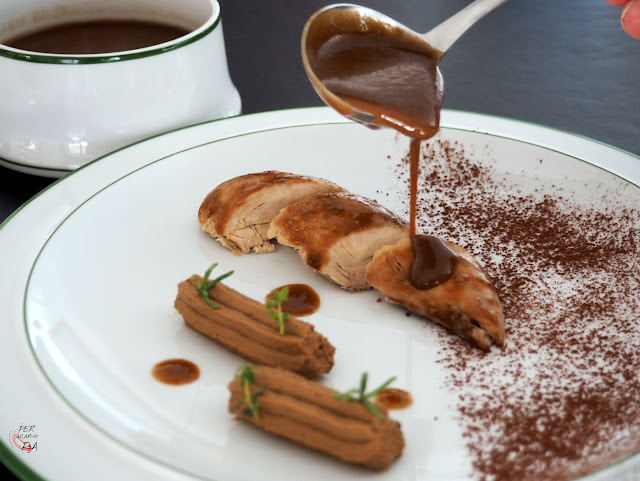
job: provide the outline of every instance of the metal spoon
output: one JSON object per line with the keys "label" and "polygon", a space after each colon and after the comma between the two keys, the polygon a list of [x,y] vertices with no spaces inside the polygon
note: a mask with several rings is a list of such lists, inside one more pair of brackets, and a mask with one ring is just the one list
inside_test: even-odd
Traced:
{"label": "metal spoon", "polygon": [[[373,128],[385,126],[394,128],[411,137],[418,138],[428,138],[437,131],[443,90],[443,81],[438,66],[440,58],[463,33],[486,14],[508,0],[477,0],[424,35],[419,34],[385,15],[364,7],[348,4],[331,5],[316,12],[307,22],[304,28],[301,42],[303,65],[312,84],[321,98],[329,105],[345,116]],[[368,34],[395,39],[410,40],[409,48],[402,45],[396,48],[397,52],[415,51],[427,58],[431,56],[434,66],[423,75],[414,71],[412,77],[400,78],[406,69],[397,69],[389,74],[389,65],[382,65],[379,72],[373,72],[379,65],[380,52],[376,52],[361,65],[361,51],[351,52],[351,57],[345,57],[340,65],[347,66],[349,78],[357,81],[346,94],[339,92],[335,85],[329,88],[330,83],[345,77],[344,72],[332,73],[336,66],[323,64],[323,54],[348,34],[359,38],[358,43]],[[392,99],[398,108],[387,109],[386,100],[375,97],[373,101],[365,96],[373,89],[388,100],[394,94],[397,98]],[[409,91],[406,87],[420,82],[423,76],[431,76],[430,82]],[[411,96],[423,95],[417,106],[411,106]],[[419,109],[432,111],[427,113],[425,118],[417,119],[414,114],[422,115]],[[335,78],[327,79],[327,71]],[[412,111],[404,111],[406,104]],[[339,50],[338,55],[345,55]]]}

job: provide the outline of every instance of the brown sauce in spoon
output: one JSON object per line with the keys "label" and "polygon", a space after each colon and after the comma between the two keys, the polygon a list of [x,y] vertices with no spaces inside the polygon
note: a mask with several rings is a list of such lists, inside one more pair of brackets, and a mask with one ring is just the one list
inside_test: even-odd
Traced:
{"label": "brown sauce in spoon", "polygon": [[[331,9],[317,16],[306,34],[306,47],[309,65],[320,82],[333,94],[344,102],[357,109],[374,114],[377,118],[375,125],[393,128],[410,137],[424,139],[430,138],[438,131],[443,91],[443,82],[438,66],[442,53],[432,48],[415,33],[398,25],[392,25],[354,10],[344,9]],[[348,116],[340,104],[325,98],[329,104]]]}
{"label": "brown sauce in spoon", "polygon": [[[414,254],[410,278],[412,285],[419,289],[427,289],[444,282],[454,273],[458,256],[442,242],[433,236],[416,236],[417,194],[421,142],[438,133],[444,88],[439,66],[442,53],[429,45],[416,34],[400,25],[385,21],[357,10],[347,9],[331,9],[318,15],[306,34],[307,60],[317,80],[310,78],[318,90],[318,80],[336,99],[320,94],[326,102],[344,115],[372,127],[391,127],[410,138],[410,232]],[[353,108],[352,112],[346,111],[341,101]],[[356,111],[372,114],[367,116]]]}

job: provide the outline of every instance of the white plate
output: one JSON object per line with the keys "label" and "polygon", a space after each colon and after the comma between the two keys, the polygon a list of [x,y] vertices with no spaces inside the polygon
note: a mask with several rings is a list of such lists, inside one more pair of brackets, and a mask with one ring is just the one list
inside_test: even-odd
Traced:
{"label": "white plate", "polygon": [[[0,459],[26,479],[248,480],[263,479],[360,479],[371,474],[294,446],[233,421],[226,410],[228,382],[243,361],[186,328],[172,306],[178,282],[218,261],[218,271],[236,270],[227,283],[258,300],[272,287],[293,282],[306,282],[319,292],[323,307],[308,319],[337,346],[335,369],[320,381],[341,390],[355,386],[362,371],[369,371],[374,384],[397,374],[396,386],[410,390],[416,400],[411,408],[392,413],[403,425],[407,444],[403,457],[377,479],[465,480],[470,478],[471,466],[448,391],[442,388],[444,374],[436,359],[440,338],[434,329],[384,303],[376,303],[375,292],[352,294],[340,290],[304,268],[292,251],[282,248],[268,256],[234,256],[200,231],[195,214],[205,194],[223,180],[244,173],[272,168],[328,178],[357,193],[375,198],[382,191],[399,188],[392,167],[406,152],[406,143],[392,132],[367,130],[322,107],[260,114],[207,123],[162,135],[117,151],[77,171],[46,189],[2,224],[0,232],[1,304],[0,328],[4,367],[0,376],[4,394],[0,399],[0,426],[7,434],[0,444]],[[524,169],[543,158],[553,158],[543,172],[551,178],[561,178],[568,167],[575,178],[607,174],[580,160],[602,167],[620,177],[606,175],[611,188],[626,181],[640,185],[640,158],[587,139],[538,126],[475,114],[447,111],[443,113],[441,137],[459,142],[466,148],[489,149],[500,165]],[[194,360],[203,373],[194,384],[174,388],[159,383],[150,376],[152,364],[172,356]],[[640,457],[636,455],[594,474],[589,479],[621,479],[639,471]],[[23,425],[34,426],[38,448],[28,454],[7,442],[13,432]],[[392,195],[383,202],[393,209],[403,208]],[[634,186],[630,197],[640,199]],[[366,328],[366,345],[360,343]]]}

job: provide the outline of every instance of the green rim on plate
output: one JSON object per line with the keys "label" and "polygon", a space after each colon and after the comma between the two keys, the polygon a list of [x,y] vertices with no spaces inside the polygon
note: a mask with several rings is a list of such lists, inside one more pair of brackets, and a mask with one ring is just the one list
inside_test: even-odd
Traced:
{"label": "green rim on plate", "polygon": [[16,476],[22,480],[27,481],[46,481],[46,479],[42,477],[14,454],[9,451],[9,448],[0,441],[0,459],[7,469],[8,469]]}
{"label": "green rim on plate", "polygon": [[[293,125],[286,125],[274,127],[264,127],[260,129],[253,129],[249,132],[233,133],[228,133],[220,137],[170,153],[154,160],[136,169],[129,171],[106,185],[78,205],[69,215],[64,217],[60,224],[56,228],[56,230],[75,212],[80,208],[90,199],[105,189],[131,174],[158,162],[162,161],[179,153],[199,147],[208,144],[226,140],[232,138],[255,134],[258,132],[277,130],[317,125],[315,121],[310,123],[301,123]],[[0,441],[0,460],[17,476],[24,480],[32,481],[45,481],[45,479],[32,469],[22,457],[21,454],[16,452],[4,443]],[[586,162],[594,167],[610,172],[611,174],[637,186],[634,182],[599,166],[568,153],[556,150],[547,146],[542,146],[535,142],[529,142],[525,140],[510,138],[488,132],[480,131],[470,128],[444,127],[454,130],[460,130],[467,131],[504,138],[518,142],[537,146],[552,151],[559,152],[582,162]],[[640,157],[620,149],[609,146],[600,142],[573,134],[568,134],[574,137],[579,138],[617,150],[640,160]],[[623,458],[594,472],[603,471],[632,457],[638,454],[634,453],[627,457]],[[0,224],[0,230],[8,224],[8,222],[23,208],[20,208]],[[30,202],[55,185],[61,182],[65,182],[68,178],[60,179],[29,201]],[[194,126],[178,128],[171,132],[164,133],[153,136],[152,138],[164,136],[177,131],[195,127]],[[299,112],[325,109],[325,107],[315,108],[296,109],[292,109]],[[116,152],[128,149],[134,145],[150,140],[146,139],[121,148]],[[207,121],[197,125],[212,124],[230,119],[219,119],[214,121]],[[79,170],[83,170],[101,159],[97,159],[83,166]],[[327,123],[341,124],[350,122],[345,120],[340,120]],[[545,127],[544,128],[550,131],[563,132],[556,129]],[[261,116],[266,115],[263,113],[252,115],[255,116]],[[103,156],[107,157],[114,154],[115,152]],[[526,122],[516,121],[521,124],[527,124]],[[528,124],[538,127],[541,127],[536,124]],[[484,117],[492,117],[485,115],[480,115]],[[74,410],[74,405],[70,407]],[[70,176],[74,176],[73,172]]]}

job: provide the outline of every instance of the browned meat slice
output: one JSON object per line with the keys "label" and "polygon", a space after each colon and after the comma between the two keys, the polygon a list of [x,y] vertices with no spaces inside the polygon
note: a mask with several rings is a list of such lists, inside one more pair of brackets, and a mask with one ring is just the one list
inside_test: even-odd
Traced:
{"label": "browned meat slice", "polygon": [[219,283],[209,291],[209,297],[219,309],[215,309],[206,304],[196,288],[196,283],[202,281],[201,276],[194,276],[178,284],[178,294],[173,305],[183,317],[186,325],[207,336],[226,348],[250,361],[290,370],[310,378],[316,378],[325,373],[330,371],[333,366],[335,349],[326,338],[316,332],[313,325],[291,316],[287,317],[286,326],[287,330],[284,335],[280,335],[278,322],[271,318],[264,305],[246,296],[223,284]]}
{"label": "browned meat slice", "polygon": [[350,463],[380,470],[386,469],[393,461],[401,456],[404,445],[404,439],[398,423],[388,418],[386,408],[376,405],[383,418],[376,417],[360,402],[352,401],[342,402],[335,397],[337,391],[289,372],[262,366],[251,366],[250,376],[254,379],[247,386],[251,394],[250,402],[257,402],[257,408],[252,411],[248,407],[242,371],[229,385],[230,392],[229,409],[236,417],[276,435]]}
{"label": "browned meat slice", "polygon": [[396,244],[379,250],[368,265],[366,279],[373,287],[385,295],[389,301],[402,305],[413,312],[431,319],[451,330],[463,338],[471,341],[484,350],[488,350],[493,343],[501,347],[504,340],[504,320],[501,306],[496,291],[487,275],[479,264],[467,251],[452,243],[445,242],[460,258],[452,276],[442,284],[429,289],[416,289],[409,280],[409,274],[414,257],[410,238],[406,237]]}
{"label": "browned meat slice", "polygon": [[282,208],[313,193],[331,191],[343,191],[341,187],[322,179],[275,171],[267,171],[240,176],[229,180],[219,185],[206,196],[198,210],[198,218],[203,230],[208,233],[236,254],[253,252],[260,253],[272,252],[275,248],[266,235],[270,222]]}
{"label": "browned meat slice", "polygon": [[337,284],[349,290],[358,290],[370,287],[365,280],[365,270],[375,251],[383,246],[395,243],[407,234],[407,227],[397,216],[377,203],[366,198],[345,192],[341,193],[328,192],[309,196],[284,208],[273,220],[268,231],[268,238],[276,238],[279,243],[293,247],[298,250],[303,262]]}

